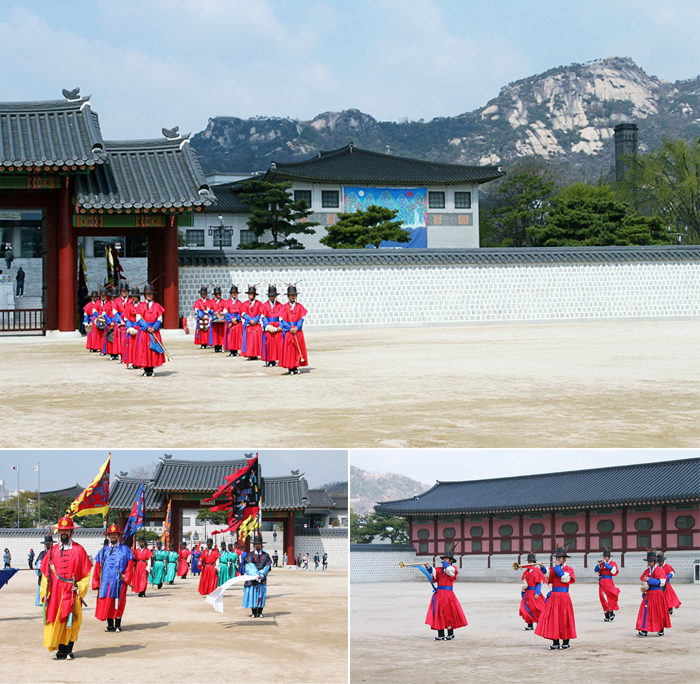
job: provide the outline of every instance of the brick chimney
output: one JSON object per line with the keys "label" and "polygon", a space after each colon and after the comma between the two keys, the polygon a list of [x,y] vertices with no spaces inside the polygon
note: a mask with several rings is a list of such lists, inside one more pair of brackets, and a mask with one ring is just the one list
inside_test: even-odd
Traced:
{"label": "brick chimney", "polygon": [[638,126],[633,123],[625,123],[617,125],[614,129],[615,151],[615,169],[616,181],[620,182],[625,179],[630,161],[636,156],[638,141]]}

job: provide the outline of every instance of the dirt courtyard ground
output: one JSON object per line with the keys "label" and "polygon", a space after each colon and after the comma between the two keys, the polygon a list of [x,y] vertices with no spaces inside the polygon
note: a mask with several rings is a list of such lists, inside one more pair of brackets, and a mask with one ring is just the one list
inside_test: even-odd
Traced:
{"label": "dirt courtyard ground", "polygon": [[75,661],[52,661],[52,655],[42,646],[43,628],[40,608],[35,607],[36,575],[28,570],[20,571],[0,592],[0,680],[5,684],[20,682],[101,682],[168,682],[269,682],[305,682],[322,684],[348,681],[348,646],[347,569],[331,569],[325,573],[310,573],[293,570],[274,570],[270,577],[265,618],[249,619],[249,610],[242,609],[242,588],[230,588],[224,599],[224,614],[218,614],[197,592],[198,578],[177,579],[173,586],[164,585],[161,591],[149,589],[144,600],[129,593],[121,634],[103,632],[105,624],[94,617],[96,591],[89,591],[86,600],[90,609],[84,609],[82,628],[74,649]]}
{"label": "dirt courtyard ground", "polygon": [[641,595],[636,585],[621,584],[620,609],[613,623],[603,623],[597,584],[574,584],[571,590],[578,636],[569,651],[548,651],[549,641],[523,630],[524,623],[518,614],[520,585],[516,579],[512,585],[499,583],[456,583],[455,590],[469,623],[467,627],[457,630],[455,640],[448,642],[435,642],[430,628],[424,624],[431,594],[429,582],[406,582],[351,585],[351,682],[389,682],[393,684],[472,682],[521,684],[557,681],[576,683],[615,682],[632,684],[650,678],[668,684],[698,682],[700,669],[700,585],[678,584],[675,588],[683,604],[672,618],[672,626],[664,637],[638,637],[634,628]]}
{"label": "dirt courtyard ground", "polygon": [[271,413],[284,430],[258,429],[255,441],[262,449],[290,444],[306,447],[691,447],[700,442],[700,353],[700,321],[596,322],[559,324],[471,326],[337,331],[307,331],[311,367],[298,376],[285,376],[280,369],[195,348],[192,336],[174,336],[166,342],[174,358],[152,379],[84,350],[84,341],[0,338],[1,414],[0,447],[98,447],[109,434],[109,448],[132,447],[136,437],[173,448],[199,444],[235,446],[250,442],[251,426]]}

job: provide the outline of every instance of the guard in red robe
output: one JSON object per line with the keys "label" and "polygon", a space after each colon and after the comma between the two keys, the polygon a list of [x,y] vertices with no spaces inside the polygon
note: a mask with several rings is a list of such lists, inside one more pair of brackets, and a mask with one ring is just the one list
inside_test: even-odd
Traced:
{"label": "guard in red robe", "polygon": [[100,301],[99,301],[101,309],[95,323],[98,329],[98,335],[100,343],[100,347],[99,351],[102,356],[106,356],[107,350],[106,352],[108,321],[108,314],[111,304],[111,297],[106,287],[101,287],[99,290]]}
{"label": "guard in red robe", "polygon": [[[108,302],[103,311],[107,325],[105,336],[105,352],[110,355],[110,360],[118,360],[122,352],[122,346],[120,332],[120,328],[124,307],[124,302],[129,297],[115,296]],[[125,283],[122,289],[122,293],[126,287],[126,293],[128,296],[128,287]]]}
{"label": "guard in red robe", "polygon": [[78,637],[82,621],[82,610],[90,579],[91,562],[84,548],[73,540],[74,524],[70,517],[62,517],[56,526],[60,541],[44,555],[41,564],[41,580],[40,599],[44,609],[44,634],[43,645],[50,651],[57,651],[52,658],[56,660],[74,660],[73,646]]}
{"label": "guard in red robe", "polygon": [[437,630],[436,641],[454,640],[454,629],[467,626],[467,621],[460,604],[454,594],[453,587],[458,575],[458,571],[454,564],[457,560],[447,550],[441,558],[443,566],[434,568],[426,563],[426,567],[431,574],[435,585],[426,618],[426,624],[430,625],[432,630]]}
{"label": "guard in red robe", "polygon": [[534,565],[525,569],[521,578],[521,600],[519,612],[520,615],[526,623],[525,631],[534,630],[534,623],[538,622],[543,609],[544,609],[545,601],[542,595],[542,583],[547,581],[546,573],[542,566],[536,564],[536,554],[530,552],[527,557],[527,563]]}
{"label": "guard in red robe", "polygon": [[201,553],[199,564],[201,571],[201,575],[199,585],[199,593],[204,596],[209,594],[217,587],[218,579],[219,552],[217,548],[213,546],[213,539],[208,539],[206,548]]}
{"label": "guard in red robe", "polygon": [[210,345],[209,300],[207,297],[207,288],[203,286],[200,289],[200,298],[194,303],[193,307],[195,315],[195,332],[194,345],[200,345],[201,349],[206,349]]}
{"label": "guard in red robe", "polygon": [[163,323],[164,308],[154,300],[155,291],[153,285],[145,285],[144,290],[144,301],[139,304],[136,315],[136,321],[139,328],[137,343],[136,364],[145,370],[143,376],[154,376],[154,368],[165,364],[165,354],[159,329]]}
{"label": "guard in red robe", "polygon": [[130,584],[134,569],[134,557],[130,548],[120,543],[122,532],[117,524],[111,524],[105,533],[109,541],[95,556],[95,565],[93,570],[92,585],[92,590],[98,590],[95,615],[98,620],[107,621],[106,632],[121,632],[121,622],[126,604],[127,588]]}
{"label": "guard in red robe", "polygon": [[663,592],[669,611],[669,615],[673,615],[674,609],[680,608],[681,604],[675,591],[671,585],[671,580],[675,574],[675,569],[666,562],[666,558],[662,551],[657,554],[657,562],[662,571],[666,574],[667,580]]}
{"label": "guard in red robe", "polygon": [[242,343],[241,303],[238,299],[238,289],[236,285],[233,285],[230,290],[230,298],[225,302],[226,324],[227,325],[225,350],[229,351],[229,356],[238,356],[240,352]]}
{"label": "guard in red robe", "polygon": [[275,285],[269,285],[268,292],[268,301],[262,305],[262,325],[263,329],[262,358],[265,362],[266,367],[273,366],[277,366],[281,359],[283,347],[283,332],[280,325],[282,313],[284,305],[277,301],[278,292]]}
{"label": "guard in red robe", "polygon": [[611,551],[608,549],[604,549],[602,562],[598,562],[593,571],[599,574],[599,598],[605,614],[604,622],[612,622],[615,617],[615,611],[619,610],[618,599],[620,591],[615,585],[613,580],[619,571],[616,562],[611,561]]}
{"label": "guard in red robe", "polygon": [[256,298],[257,294],[256,287],[252,285],[247,288],[248,300],[241,303],[241,314],[243,322],[242,341],[242,355],[250,360],[256,360],[261,356],[262,342],[262,327],[261,323],[262,305]]}
{"label": "guard in red robe", "polygon": [[191,553],[189,549],[187,549],[187,544],[183,542],[180,549],[178,553],[178,564],[177,575],[183,579],[185,579],[187,575],[189,570],[189,566],[188,561]]}
{"label": "guard in red robe", "polygon": [[86,304],[83,309],[84,313],[83,323],[87,332],[86,347],[89,351],[94,353],[99,351],[101,347],[100,331],[95,322],[102,312],[102,307],[100,303],[98,291],[94,290],[90,293],[91,301]]}
{"label": "guard in red robe", "polygon": [[138,337],[139,327],[137,323],[137,315],[140,302],[140,292],[138,287],[133,287],[130,292],[130,298],[124,308],[122,318],[125,330],[125,341],[122,356],[122,362],[126,364],[127,369],[132,368],[136,368],[135,361],[137,355],[138,345]]}
{"label": "guard in red robe", "polygon": [[215,353],[223,352],[223,348],[226,341],[226,319],[225,302],[221,297],[222,292],[221,287],[217,286],[214,289],[214,298],[209,301],[210,333],[210,343],[214,348]]}
{"label": "guard in red robe", "polygon": [[655,551],[648,551],[646,558],[648,567],[640,577],[642,593],[642,599],[636,625],[637,632],[640,637],[646,637],[650,631],[656,632],[658,636],[664,636],[664,629],[671,626],[670,616],[663,590],[667,583],[667,576],[657,562],[657,555]]}
{"label": "guard in red robe", "polygon": [[546,598],[545,605],[535,630],[535,634],[551,640],[550,650],[566,649],[570,648],[570,640],[576,638],[574,611],[569,592],[569,586],[575,582],[574,569],[564,563],[569,556],[563,547],[558,547],[555,553],[555,565],[550,569],[548,581],[552,589]]}
{"label": "guard in red robe", "polygon": [[115,300],[114,310],[119,312],[119,316],[115,332],[118,334],[118,353],[122,358],[122,363],[125,351],[126,339],[126,327],[124,321],[124,313],[126,308],[130,301],[129,294],[129,288],[128,283],[122,282],[120,286],[119,295]]}
{"label": "guard in red robe", "polygon": [[303,329],[304,319],[308,312],[303,306],[296,301],[298,293],[296,286],[290,285],[287,290],[288,303],[283,306],[280,324],[283,330],[283,348],[280,366],[288,369],[288,374],[299,374],[299,366],[308,366],[308,356]]}
{"label": "guard in red robe", "polygon": [[137,548],[133,550],[134,562],[134,570],[132,578],[131,587],[133,592],[138,594],[139,597],[145,597],[148,584],[148,577],[150,568],[152,553],[147,549],[146,537],[142,535],[139,539]]}

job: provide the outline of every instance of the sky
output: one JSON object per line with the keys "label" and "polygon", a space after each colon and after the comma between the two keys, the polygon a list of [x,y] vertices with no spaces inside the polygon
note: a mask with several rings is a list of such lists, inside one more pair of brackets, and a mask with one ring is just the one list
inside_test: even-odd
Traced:
{"label": "sky", "polygon": [[684,459],[700,457],[700,449],[482,449],[462,450],[458,449],[420,450],[351,450],[350,455],[350,464],[363,470],[378,473],[399,473],[430,486],[439,481],[455,481],[484,479],[606,467]]}
{"label": "sky", "polygon": [[161,137],[161,128],[179,125],[182,133],[203,131],[210,117],[264,115],[309,119],[322,112],[357,108],[381,120],[422,119],[455,115],[481,107],[510,82],[559,66],[614,56],[629,56],[648,73],[670,81],[694,78],[700,70],[700,43],[696,35],[700,20],[700,4],[695,0],[589,0],[585,2],[503,0],[489,3],[470,0],[264,0],[72,0],[3,0],[0,24],[0,101],[60,100],[62,88],[81,87],[81,95],[91,95],[105,139]]}
{"label": "sky", "polygon": [[[90,483],[108,457],[109,450],[0,450],[0,478],[11,491],[17,489],[17,472],[12,470],[12,466],[19,463],[20,489],[36,491],[38,482],[37,473],[31,470],[40,463],[41,491],[49,491],[69,487],[78,484],[84,487]],[[260,450],[258,454],[263,476],[281,476],[290,474],[291,470],[302,470],[311,488],[336,481],[348,481],[348,459],[346,451],[338,450]],[[230,458],[243,460],[245,452],[238,450],[205,450],[112,450],[111,471],[112,475],[158,461],[165,453],[172,454],[173,459],[192,460],[225,460]]]}

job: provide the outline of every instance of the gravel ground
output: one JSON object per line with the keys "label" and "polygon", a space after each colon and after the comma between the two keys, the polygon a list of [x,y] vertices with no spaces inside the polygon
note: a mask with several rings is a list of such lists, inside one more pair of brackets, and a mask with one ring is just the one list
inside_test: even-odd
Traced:
{"label": "gravel ground", "polygon": [[683,604],[672,617],[672,626],[662,638],[655,636],[641,638],[636,635],[635,624],[641,595],[637,585],[621,584],[620,608],[613,623],[604,623],[596,584],[573,584],[571,591],[578,637],[569,651],[548,651],[549,641],[523,630],[525,624],[518,614],[520,597],[518,580],[511,585],[499,583],[456,583],[454,592],[461,603],[469,624],[456,632],[455,640],[448,642],[435,642],[432,630],[424,624],[431,594],[428,581],[351,585],[351,682],[386,682],[402,684],[437,682],[444,683],[477,681],[489,684],[543,682],[552,680],[575,683],[602,682],[634,683],[650,678],[666,684],[700,682],[700,585],[678,584],[675,588]]}
{"label": "gravel ground", "polygon": [[138,682],[217,682],[299,682],[323,684],[348,681],[347,603],[347,570],[331,569],[325,573],[306,573],[293,570],[274,570],[270,577],[265,618],[250,619],[248,610],[242,608],[242,588],[230,588],[224,599],[224,614],[219,614],[197,594],[198,578],[176,579],[174,586],[164,585],[163,590],[149,589],[143,599],[129,592],[121,633],[104,633],[105,624],[94,619],[96,592],[88,591],[80,635],[74,649],[77,658],[73,661],[52,661],[52,654],[42,646],[43,628],[40,608],[35,607],[36,575],[28,570],[19,571],[0,592],[0,680],[5,684],[20,682],[42,683],[67,682],[133,683]]}
{"label": "gravel ground", "polygon": [[85,351],[83,340],[28,340],[0,337],[1,407],[3,419],[0,447],[100,447],[108,433],[110,448],[128,447],[144,437],[169,448],[209,444],[233,446],[250,443],[251,426],[274,411],[275,420],[284,422],[284,440],[278,430],[258,429],[255,442],[261,449],[291,444],[307,447],[691,447],[700,441],[698,321],[639,321],[332,331],[307,331],[311,367],[298,376],[285,376],[280,369],[195,348],[191,336],[169,336],[166,342],[174,359],[152,378]]}

